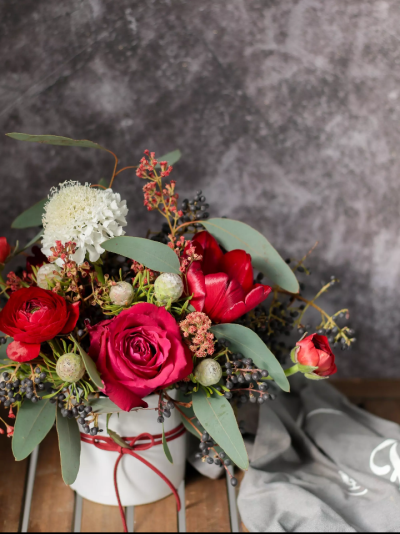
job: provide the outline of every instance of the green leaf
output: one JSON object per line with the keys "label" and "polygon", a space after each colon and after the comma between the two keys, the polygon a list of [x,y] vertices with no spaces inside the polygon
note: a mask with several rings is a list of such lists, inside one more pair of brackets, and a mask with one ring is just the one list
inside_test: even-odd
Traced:
{"label": "green leaf", "polygon": [[38,202],[30,208],[25,211],[16,218],[12,223],[11,227],[17,229],[21,229],[33,227],[42,225],[42,218],[44,210],[44,206],[49,199],[46,197]]}
{"label": "green leaf", "polygon": [[43,228],[35,235],[35,237],[30,240],[24,247],[20,252],[22,252],[26,250],[36,243],[40,238],[43,234],[44,231]]}
{"label": "green leaf", "polygon": [[65,418],[61,416],[60,410],[57,410],[57,414],[56,419],[60,453],[61,461],[62,476],[65,484],[70,485],[75,481],[79,471],[81,447],[80,433],[78,425],[75,419]]}
{"label": "green leaf", "polygon": [[267,369],[270,375],[281,389],[288,392],[290,389],[290,384],[280,364],[276,358],[261,339],[253,330],[238,324],[219,324],[211,327],[211,331],[217,338],[226,339],[230,343],[229,348],[234,352],[239,352],[248,358],[252,359],[259,369]]}
{"label": "green leaf", "polygon": [[98,389],[103,389],[104,387],[99,373],[95,364],[91,358],[75,339],[71,334],[71,338],[77,347],[79,351],[85,366],[87,372],[89,376]]}
{"label": "green leaf", "polygon": [[192,394],[193,406],[194,413],[204,428],[240,469],[247,469],[249,464],[247,453],[232,407],[225,397],[215,396],[207,397],[203,389],[201,387],[198,392]]}
{"label": "green leaf", "polygon": [[[173,165],[178,161],[180,160],[182,154],[181,154],[180,150],[177,149],[164,155],[160,157],[156,157],[159,162],[163,161],[167,161],[169,165]],[[161,167],[159,163],[156,167],[157,168]]]}
{"label": "green leaf", "polygon": [[93,410],[93,413],[97,414],[106,413],[106,414],[119,413],[124,411],[114,403],[108,398],[101,397],[97,399],[91,399],[86,403],[91,406]]}
{"label": "green leaf", "polygon": [[260,271],[273,282],[285,290],[294,293],[298,293],[299,289],[299,284],[294,274],[288,265],[264,236],[245,223],[229,219],[221,218],[214,218],[202,222],[208,232],[212,234],[225,249],[229,251],[237,249],[243,249],[252,256],[252,263],[255,268]]}
{"label": "green leaf", "polygon": [[56,409],[54,405],[50,403],[50,399],[44,400],[42,399],[36,403],[26,400],[22,404],[17,415],[12,442],[12,450],[17,461],[22,460],[26,458],[45,437],[53,426],[56,415]]}
{"label": "green leaf", "polygon": [[123,236],[113,238],[102,243],[102,247],[106,250],[135,260],[151,270],[170,273],[180,274],[180,265],[179,260],[175,252],[168,246],[158,242],[147,239],[135,237]]}
{"label": "green leaf", "polygon": [[165,435],[164,428],[164,424],[162,424],[162,440],[163,448],[165,455],[170,463],[173,464],[173,459],[169,449],[167,441]]}
{"label": "green leaf", "polygon": [[131,449],[130,445],[123,440],[121,436],[113,430],[109,429],[108,432],[109,435],[113,440],[116,443],[121,447]]}
{"label": "green leaf", "polygon": [[34,142],[45,144],[55,145],[62,146],[73,146],[87,148],[93,148],[108,151],[107,149],[98,144],[91,141],[85,140],[75,140],[70,138],[58,136],[50,135],[33,135],[21,133],[8,133],[7,136],[14,139],[21,141]]}

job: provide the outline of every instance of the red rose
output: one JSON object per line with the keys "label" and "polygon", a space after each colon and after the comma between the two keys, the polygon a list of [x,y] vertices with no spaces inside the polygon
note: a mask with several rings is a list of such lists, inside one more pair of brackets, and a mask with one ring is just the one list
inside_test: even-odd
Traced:
{"label": "red rose", "polygon": [[330,347],[326,336],[317,334],[312,334],[297,343],[296,358],[297,362],[303,365],[317,367],[311,374],[314,374],[321,377],[326,377],[337,372],[337,368],[335,362],[335,357]]}
{"label": "red rose", "polygon": [[0,331],[14,338],[13,342],[8,345],[7,354],[10,359],[20,362],[26,362],[35,358],[39,355],[41,343],[52,339],[57,335],[67,333],[74,329],[79,316],[79,302],[72,304],[68,303],[64,298],[51,291],[42,289],[38,287],[21,288],[14,292],[3,309],[0,313]]}
{"label": "red rose", "polygon": [[193,262],[187,273],[187,293],[194,295],[190,302],[197,311],[203,311],[211,318],[214,323],[230,323],[251,310],[265,300],[271,291],[271,286],[253,283],[253,270],[251,262],[251,256],[243,250],[234,250],[224,254],[214,237],[205,230],[195,235],[191,243],[196,246],[196,252],[204,257],[201,262]]}
{"label": "red rose", "polygon": [[147,403],[141,399],[159,388],[163,388],[188,376],[193,371],[192,354],[182,340],[178,324],[168,311],[151,303],[138,303],[109,320],[102,321],[90,329],[90,344],[89,354],[95,361],[104,384],[104,393],[123,410],[128,411],[135,407],[147,407]]}
{"label": "red rose", "polygon": [[11,248],[7,241],[8,240],[4,237],[0,237],[0,264],[4,264],[11,251]]}

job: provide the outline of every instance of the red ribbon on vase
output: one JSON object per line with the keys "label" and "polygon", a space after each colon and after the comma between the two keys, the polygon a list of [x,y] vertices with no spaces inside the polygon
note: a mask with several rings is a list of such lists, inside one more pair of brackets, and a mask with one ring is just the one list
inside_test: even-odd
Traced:
{"label": "red ribbon on vase", "polygon": [[[120,446],[111,438],[97,435],[93,436],[81,433],[81,441],[85,443],[92,444],[98,448],[107,451],[118,452],[119,456],[116,461],[114,469],[114,485],[120,513],[125,533],[127,529],[125,516],[119,493],[117,479],[117,472],[118,466],[122,458],[125,454],[129,454],[147,466],[154,472],[169,486],[175,497],[178,511],[180,511],[181,505],[179,496],[177,491],[169,479],[154,466],[134,451],[144,451],[158,445],[162,445],[162,434],[152,435],[148,433],[143,433],[135,437],[127,437],[121,438],[129,444],[129,448]],[[167,442],[171,441],[178,438],[183,435],[186,431],[182,423],[171,431],[165,432],[165,437]]]}

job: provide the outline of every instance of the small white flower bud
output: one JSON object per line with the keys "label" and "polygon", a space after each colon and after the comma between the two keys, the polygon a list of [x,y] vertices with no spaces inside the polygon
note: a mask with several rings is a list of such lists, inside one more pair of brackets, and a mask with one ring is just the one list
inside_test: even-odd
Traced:
{"label": "small white flower bud", "polygon": [[222,369],[219,363],[212,359],[208,358],[201,361],[197,366],[195,370],[194,375],[197,381],[204,386],[210,386],[218,383],[222,376]]}
{"label": "small white flower bud", "polygon": [[131,284],[127,282],[121,281],[116,283],[116,285],[112,286],[110,292],[110,296],[111,302],[115,305],[122,306],[126,306],[132,303],[134,296],[134,290]]}
{"label": "small white flower bud", "polygon": [[83,376],[85,372],[85,367],[82,359],[79,355],[72,353],[67,353],[60,357],[56,365],[56,372],[59,377],[64,381],[71,382],[71,383],[79,381]]}
{"label": "small white flower bud", "polygon": [[54,271],[60,272],[61,268],[54,264],[44,264],[38,269],[37,274],[37,284],[39,288],[45,289],[49,289],[49,285],[48,282],[56,281],[61,278],[56,274],[54,274]]}
{"label": "small white flower bud", "polygon": [[162,273],[156,280],[154,286],[155,295],[159,303],[163,305],[167,305],[169,301],[174,302],[178,300],[181,296],[183,292],[183,285],[182,278],[178,274],[170,273]]}

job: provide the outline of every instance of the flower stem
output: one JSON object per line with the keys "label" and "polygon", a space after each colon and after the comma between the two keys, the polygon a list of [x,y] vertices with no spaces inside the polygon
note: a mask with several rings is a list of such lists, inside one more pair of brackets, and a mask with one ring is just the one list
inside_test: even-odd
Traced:
{"label": "flower stem", "polygon": [[298,364],[296,364],[291,367],[285,370],[284,371],[286,377],[290,376],[299,372]]}

